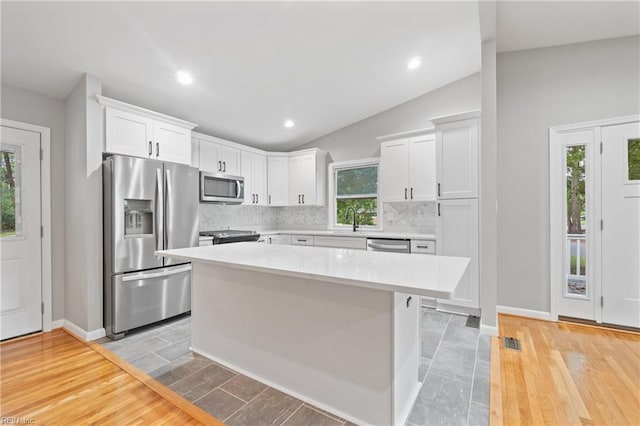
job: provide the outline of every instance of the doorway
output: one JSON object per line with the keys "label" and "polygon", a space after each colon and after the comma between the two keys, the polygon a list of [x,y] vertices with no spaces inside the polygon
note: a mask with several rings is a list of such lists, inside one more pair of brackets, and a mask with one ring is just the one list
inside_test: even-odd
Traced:
{"label": "doorway", "polygon": [[[4,340],[38,331],[51,329],[50,229],[44,232],[45,228],[50,228],[49,159],[49,129],[3,119],[0,129],[0,192],[1,197],[0,224],[0,339]],[[43,188],[44,181],[47,185]]]}
{"label": "doorway", "polygon": [[615,325],[640,328],[640,123],[637,116],[618,119],[558,127],[550,129],[550,215],[551,317],[563,316]]}

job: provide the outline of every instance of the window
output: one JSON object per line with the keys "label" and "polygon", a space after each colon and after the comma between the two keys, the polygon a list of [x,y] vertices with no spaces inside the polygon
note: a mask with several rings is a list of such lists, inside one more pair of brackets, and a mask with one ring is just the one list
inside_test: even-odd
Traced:
{"label": "window", "polygon": [[640,180],[640,138],[634,139],[628,139],[627,154],[628,180],[631,181]]}
{"label": "window", "polygon": [[380,228],[380,218],[378,200],[378,159],[367,159],[330,164],[331,196],[330,223],[335,227],[346,227],[352,225],[354,211],[359,225],[363,227]]}
{"label": "window", "polygon": [[21,235],[20,191],[21,179],[20,169],[21,163],[21,147],[17,145],[3,144],[0,147],[0,191],[1,205],[0,220],[1,224],[0,237],[12,237]]}

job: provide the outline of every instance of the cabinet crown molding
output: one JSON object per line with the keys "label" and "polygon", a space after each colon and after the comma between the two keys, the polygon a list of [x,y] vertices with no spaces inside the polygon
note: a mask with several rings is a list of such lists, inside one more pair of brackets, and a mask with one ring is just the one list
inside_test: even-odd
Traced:
{"label": "cabinet crown molding", "polygon": [[150,110],[130,104],[110,98],[100,95],[96,95],[97,100],[102,106],[112,108],[145,116],[172,124],[184,128],[191,130],[198,125],[195,123],[180,119],[154,111]]}
{"label": "cabinet crown molding", "polygon": [[423,135],[430,134],[435,134],[435,127],[430,127],[428,128],[420,129],[403,132],[385,135],[376,137],[379,142],[383,142],[397,139]]}
{"label": "cabinet crown molding", "polygon": [[481,117],[481,110],[475,110],[473,111],[469,111],[455,114],[451,115],[441,116],[428,119],[435,124],[438,125],[470,119],[479,118]]}

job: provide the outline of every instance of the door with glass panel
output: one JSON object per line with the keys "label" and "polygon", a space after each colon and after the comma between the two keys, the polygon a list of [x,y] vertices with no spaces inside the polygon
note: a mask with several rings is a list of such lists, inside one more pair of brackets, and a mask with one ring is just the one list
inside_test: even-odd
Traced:
{"label": "door with glass panel", "polygon": [[602,322],[640,328],[640,123],[630,123],[621,125],[602,127],[602,217],[603,221],[602,242]]}
{"label": "door with glass panel", "polygon": [[0,267],[0,336],[2,340],[30,333],[42,329],[41,252],[41,208],[40,159],[40,133],[2,126],[0,130],[0,188],[1,194]]}

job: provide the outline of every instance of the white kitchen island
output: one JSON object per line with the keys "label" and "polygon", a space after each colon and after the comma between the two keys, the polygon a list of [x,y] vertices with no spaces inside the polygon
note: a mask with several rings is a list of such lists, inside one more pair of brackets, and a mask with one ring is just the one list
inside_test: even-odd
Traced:
{"label": "white kitchen island", "polygon": [[247,243],[222,245],[161,251],[158,255],[192,261],[192,350],[237,371],[358,424],[385,425],[401,425],[405,423],[421,385],[418,379],[420,356],[419,322],[420,318],[419,296],[451,298],[470,260],[463,258],[372,252],[356,250]]}

